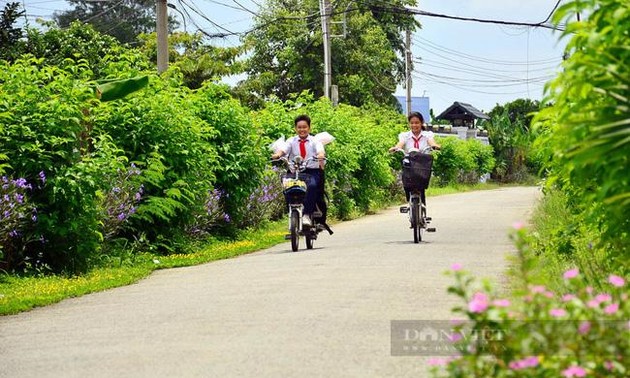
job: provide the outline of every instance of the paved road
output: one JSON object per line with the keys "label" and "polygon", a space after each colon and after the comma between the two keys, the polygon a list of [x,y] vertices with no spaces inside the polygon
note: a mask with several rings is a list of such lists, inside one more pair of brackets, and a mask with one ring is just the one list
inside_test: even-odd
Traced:
{"label": "paved road", "polygon": [[452,319],[449,310],[457,300],[444,292],[451,281],[441,273],[457,262],[481,276],[500,278],[506,265],[505,254],[513,249],[505,234],[513,222],[526,219],[539,195],[536,188],[506,188],[501,189],[429,198],[429,211],[439,232],[426,235],[426,241],[416,246],[404,217],[393,208],[379,214],[336,225],[335,235],[319,237],[314,250],[292,253],[288,244],[245,256],[194,267],[159,271],[137,284],[85,296],[13,316],[0,317],[0,377],[389,377],[426,377],[426,357],[397,357],[390,354],[390,320]]}

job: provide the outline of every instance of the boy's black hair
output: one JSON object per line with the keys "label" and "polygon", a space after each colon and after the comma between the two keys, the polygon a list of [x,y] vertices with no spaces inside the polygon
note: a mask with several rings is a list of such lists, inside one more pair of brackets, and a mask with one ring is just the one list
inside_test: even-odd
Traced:
{"label": "boy's black hair", "polygon": [[304,114],[297,116],[294,121],[294,126],[296,126],[299,121],[306,121],[309,127],[311,126],[311,120],[309,116],[305,114]]}

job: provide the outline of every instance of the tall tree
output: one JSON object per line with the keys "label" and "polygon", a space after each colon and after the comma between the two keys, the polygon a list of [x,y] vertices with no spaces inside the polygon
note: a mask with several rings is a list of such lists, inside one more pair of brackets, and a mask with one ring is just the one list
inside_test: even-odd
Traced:
{"label": "tall tree", "polygon": [[[393,94],[398,83],[402,82],[404,75],[404,29],[415,30],[419,25],[410,14],[404,11],[404,5],[415,5],[415,0],[391,0],[385,5],[378,1],[360,1],[340,0],[334,2],[331,19],[333,23],[332,34],[342,35],[343,28],[339,25],[345,24],[345,36],[331,38],[332,82],[339,86],[339,98],[341,102],[358,106],[368,103],[376,103],[397,106],[397,102]],[[293,94],[309,89],[317,96],[323,95],[323,40],[318,0],[268,0],[256,18],[254,30],[244,38],[244,42],[251,52],[247,65],[248,78],[236,88],[237,95],[255,107],[263,99],[273,95],[285,101]]]}
{"label": "tall tree", "polygon": [[0,59],[5,59],[11,61],[19,55],[19,50],[20,40],[23,35],[22,29],[14,26],[18,18],[24,15],[24,11],[20,9],[20,4],[16,2],[7,3],[0,14]]}
{"label": "tall tree", "polygon": [[[156,11],[155,0],[131,0],[109,1],[79,0],[67,0],[75,8],[70,10],[54,14],[54,18],[61,27],[65,27],[77,20],[90,24],[99,32],[111,35],[123,43],[135,42],[140,33],[149,33],[155,31],[156,21]],[[169,24],[171,28],[177,26],[177,22],[169,17]]]}
{"label": "tall tree", "polygon": [[[200,88],[206,80],[217,80],[221,77],[243,73],[242,63],[236,60],[242,52],[242,47],[220,47],[212,46],[204,42],[204,37],[202,33],[192,34],[177,32],[169,35],[169,62],[174,66],[178,67],[183,76],[183,81],[186,86],[192,89]],[[157,42],[156,33],[139,36],[143,43],[140,48],[153,63],[157,60]]]}

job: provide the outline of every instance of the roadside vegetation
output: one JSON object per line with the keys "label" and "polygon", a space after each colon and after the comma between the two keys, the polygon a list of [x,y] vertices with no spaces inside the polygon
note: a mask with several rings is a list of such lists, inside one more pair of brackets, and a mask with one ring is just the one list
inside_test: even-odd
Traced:
{"label": "roadside vegetation", "polygon": [[[529,148],[520,148],[517,142],[514,157],[527,150],[533,153],[544,173],[544,195],[529,224],[517,222],[511,235],[518,250],[512,269],[512,293],[508,298],[488,282],[479,282],[456,263],[450,272],[455,281],[448,291],[461,299],[462,305],[453,310],[460,320],[449,335],[453,348],[453,357],[433,360],[434,376],[463,377],[628,377],[630,338],[630,306],[628,286],[630,247],[630,189],[627,171],[630,153],[630,74],[627,63],[629,58],[627,25],[630,20],[630,7],[626,0],[587,0],[562,3],[552,18],[556,24],[567,24],[563,38],[570,38],[562,71],[547,86],[546,104],[533,118],[527,128],[537,134]],[[519,171],[506,168],[506,173]],[[589,16],[579,20],[578,14]]]}
{"label": "roadside vegetation", "polygon": [[[63,298],[131,282],[158,268],[199,263],[251,251],[283,240],[272,226],[282,222],[284,211],[278,172],[270,166],[268,145],[279,137],[293,135],[293,118],[305,112],[313,118],[313,133],[327,131],[337,139],[327,147],[326,190],[330,201],[329,218],[342,221],[370,213],[392,204],[392,198],[400,198],[399,157],[386,153],[400,132],[407,129],[405,116],[388,104],[389,97],[356,106],[347,104],[335,106],[307,90],[281,98],[270,95],[256,102],[256,108],[244,106],[229,87],[189,69],[185,63],[202,52],[199,37],[172,36],[182,46],[173,57],[175,61],[167,73],[157,76],[153,65],[154,35],[139,36],[144,43],[134,49],[83,24],[72,23],[62,30],[51,24],[41,29],[13,30],[10,43],[0,54],[0,225],[0,313],[10,313]],[[436,158],[434,187],[449,187],[473,183],[493,169],[494,160],[491,146],[451,139],[443,141],[445,148]],[[6,23],[20,14],[6,11],[17,4],[7,5],[2,15]],[[232,74],[234,70],[221,70],[215,66],[206,67],[215,74]],[[229,62],[235,51],[228,51],[225,56]]]}

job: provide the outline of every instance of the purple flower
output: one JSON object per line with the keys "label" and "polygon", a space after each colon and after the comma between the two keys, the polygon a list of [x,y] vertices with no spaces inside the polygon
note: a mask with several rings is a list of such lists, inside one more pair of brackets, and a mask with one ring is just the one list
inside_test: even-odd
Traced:
{"label": "purple flower", "polygon": [[229,214],[225,213],[224,216],[224,221],[229,223],[231,220]]}
{"label": "purple flower", "polygon": [[46,176],[44,172],[45,171],[40,171],[39,174],[39,179],[41,180],[42,184],[45,184],[46,180]]}
{"label": "purple flower", "polygon": [[136,192],[138,193],[135,193],[134,199],[137,201],[140,201],[141,197],[141,193],[140,192]]}
{"label": "purple flower", "polygon": [[10,231],[9,234],[10,237],[17,237],[19,235],[18,231],[14,229],[15,230]]}
{"label": "purple flower", "polygon": [[118,220],[121,221],[125,219],[125,214],[121,212],[117,217]]}

